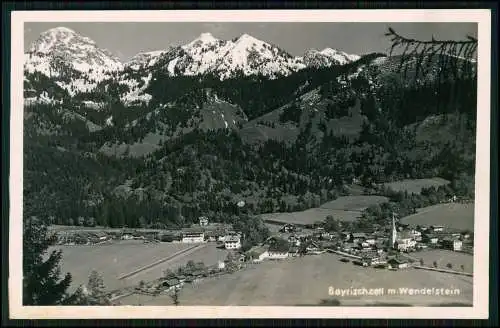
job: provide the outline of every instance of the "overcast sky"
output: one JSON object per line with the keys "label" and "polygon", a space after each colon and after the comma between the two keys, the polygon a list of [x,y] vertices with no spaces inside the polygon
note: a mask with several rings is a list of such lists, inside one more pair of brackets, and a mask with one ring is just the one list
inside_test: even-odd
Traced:
{"label": "overcast sky", "polygon": [[62,22],[52,23],[45,22],[41,23],[25,23],[24,40],[25,50],[43,31],[62,25],[94,40],[99,47],[107,49],[125,61],[139,52],[165,49],[170,45],[180,45],[190,42],[204,32],[211,32],[216,38],[228,40],[246,33],[258,39],[272,43],[293,55],[300,56],[308,49],[313,48],[320,50],[328,47],[340,50],[352,54],[364,54],[372,52],[386,52],[390,45],[389,39],[383,35],[390,24],[398,33],[408,37],[420,39],[430,39],[433,35],[437,39],[464,39],[468,34],[477,38],[477,23],[319,23],[300,23],[288,22],[266,23],[243,23],[223,22],[209,23],[201,22],[139,23],[131,22],[121,23],[111,22],[93,23],[70,22],[66,23]]}

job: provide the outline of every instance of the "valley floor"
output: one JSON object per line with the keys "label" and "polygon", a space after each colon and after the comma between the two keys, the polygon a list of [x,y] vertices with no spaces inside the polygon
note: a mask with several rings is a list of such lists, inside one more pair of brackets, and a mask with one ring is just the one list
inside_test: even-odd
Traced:
{"label": "valley floor", "polygon": [[[190,260],[197,262],[203,261],[207,266],[216,264],[226,258],[227,254],[226,250],[216,248],[215,243],[195,244],[171,243],[163,243],[145,244],[141,241],[119,241],[108,245],[82,246],[55,246],[48,250],[63,249],[63,258],[61,268],[61,273],[71,272],[73,279],[70,289],[74,290],[81,284],[87,284],[90,271],[95,270],[101,274],[105,285],[108,290],[112,290],[135,286],[142,280],[146,282],[154,280],[163,276],[163,271],[167,269],[174,270],[184,265]],[[161,260],[166,260],[149,268],[149,265]],[[137,269],[145,269],[135,273]]]}
{"label": "valley floor", "polygon": [[[252,264],[245,270],[229,275],[206,279],[197,285],[186,285],[180,292],[180,305],[215,306],[285,306],[316,305],[325,299],[337,298],[344,306],[353,305],[364,306],[386,303],[417,306],[458,303],[472,305],[473,293],[473,281],[471,277],[422,270],[408,269],[393,271],[382,269],[366,268],[339,261],[341,257],[334,254],[325,254],[316,256],[308,256],[280,261],[268,261],[258,264]],[[120,300],[123,305],[172,305],[172,299],[167,295],[155,297],[140,295],[131,295]],[[386,294],[379,296],[329,296],[329,287],[346,289],[355,288],[384,288]],[[399,288],[441,288],[458,289],[461,294],[452,296],[422,295],[403,295],[399,294]],[[387,290],[395,287],[399,295],[388,295]]]}

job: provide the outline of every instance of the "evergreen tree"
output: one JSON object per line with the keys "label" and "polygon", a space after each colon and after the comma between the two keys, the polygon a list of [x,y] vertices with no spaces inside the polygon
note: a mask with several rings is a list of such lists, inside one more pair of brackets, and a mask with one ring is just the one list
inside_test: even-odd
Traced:
{"label": "evergreen tree", "polygon": [[33,217],[24,220],[23,235],[23,305],[56,305],[71,304],[75,301],[77,294],[69,295],[67,290],[72,280],[70,272],[61,278],[60,262],[62,258],[62,251],[58,251],[54,250],[46,257],[49,248],[55,240],[49,236],[47,226],[37,218]]}
{"label": "evergreen tree", "polygon": [[92,270],[91,274],[90,272],[87,288],[87,305],[109,305],[110,303],[108,297],[107,299],[106,290],[102,277],[96,270]]}

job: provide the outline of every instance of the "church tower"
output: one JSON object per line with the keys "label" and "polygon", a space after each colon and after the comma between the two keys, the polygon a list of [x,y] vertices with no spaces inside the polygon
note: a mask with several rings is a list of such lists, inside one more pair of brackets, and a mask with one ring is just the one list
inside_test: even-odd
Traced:
{"label": "church tower", "polygon": [[397,239],[397,231],[395,223],[395,216],[393,212],[392,214],[392,230],[391,243],[391,247],[393,248],[397,247],[395,246]]}

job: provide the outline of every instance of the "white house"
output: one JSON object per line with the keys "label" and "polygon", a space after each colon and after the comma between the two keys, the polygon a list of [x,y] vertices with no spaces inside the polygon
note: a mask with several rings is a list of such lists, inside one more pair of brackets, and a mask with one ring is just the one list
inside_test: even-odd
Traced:
{"label": "white house", "polygon": [[107,234],[101,231],[97,231],[90,234],[93,237],[91,237],[94,242],[101,242],[107,240],[108,238]]}
{"label": "white house", "polygon": [[207,217],[205,216],[203,216],[199,218],[199,225],[202,226],[208,226],[208,224],[209,222]]}
{"label": "white house", "polygon": [[463,234],[462,232],[462,238],[465,239],[469,239],[471,236],[472,235],[468,232],[464,232]]}
{"label": "white house", "polygon": [[293,232],[297,230],[296,226],[293,224],[287,224],[283,225],[280,229],[280,232],[289,233],[289,232]]}
{"label": "white house", "polygon": [[375,238],[371,237],[367,239],[366,238],[365,243],[366,243],[370,245],[374,245],[376,242]]}
{"label": "white house", "polygon": [[462,241],[458,239],[453,239],[447,238],[443,240],[442,243],[444,247],[450,249],[454,251],[460,251],[462,248]]}
{"label": "white house", "polygon": [[240,232],[231,231],[227,231],[223,236],[219,235],[218,241],[226,242],[224,241],[229,240],[230,240],[235,237],[236,237],[241,239],[242,235],[242,233]]}
{"label": "white house", "polygon": [[439,240],[439,237],[433,234],[427,234],[423,236],[423,241],[429,243],[433,244],[437,244]]}
{"label": "white house", "polygon": [[250,249],[249,253],[251,254],[253,262],[260,262],[267,258],[268,258],[269,253],[268,252],[269,246],[267,245],[263,245],[265,246],[255,246]]}
{"label": "white house", "polygon": [[387,262],[378,256],[371,255],[373,256],[367,256],[362,258],[363,267],[364,266],[372,266],[386,263]]}
{"label": "white house", "polygon": [[352,243],[344,243],[342,249],[345,252],[351,252],[355,247],[356,246]]}
{"label": "white house", "polygon": [[323,231],[320,235],[322,239],[331,239],[332,237],[330,233]]}
{"label": "white house", "polygon": [[415,249],[416,245],[416,241],[411,238],[400,238],[396,240],[397,250],[402,251],[407,251],[413,249]]}
{"label": "white house", "polygon": [[358,243],[362,242],[366,240],[367,234],[362,232],[358,232],[360,233],[353,233],[351,234],[352,238],[352,242],[357,243]]}
{"label": "white house", "polygon": [[362,249],[363,248],[371,248],[371,245],[365,241],[361,242]]}
{"label": "white house", "polygon": [[410,231],[410,235],[417,241],[421,241],[422,239],[422,235],[421,231],[415,230],[417,229],[413,229]]}
{"label": "white house", "polygon": [[293,235],[291,235],[290,237],[289,235],[288,242],[291,244],[295,246],[300,246],[301,242],[300,239]]}
{"label": "white house", "polygon": [[398,269],[408,268],[409,265],[407,261],[403,259],[396,259],[394,258],[387,261],[389,268],[393,268]]}
{"label": "white house", "polygon": [[241,242],[239,237],[237,236],[228,236],[230,237],[226,237],[224,241],[224,245],[226,249],[237,249],[241,248]]}
{"label": "white house", "polygon": [[218,261],[218,269],[224,269],[225,267],[225,262],[223,261]]}
{"label": "white house", "polygon": [[423,243],[417,243],[416,248],[419,249],[425,249],[429,247],[425,244]]}
{"label": "white house", "polygon": [[341,232],[340,234],[340,238],[344,241],[346,242],[350,241],[351,237],[351,233],[349,232]]}
{"label": "white house", "polygon": [[166,291],[170,291],[171,290],[182,286],[184,284],[180,280],[176,278],[172,278],[162,282],[163,287],[167,287]]}
{"label": "white house", "polygon": [[440,232],[444,231],[444,226],[440,225],[435,225],[430,227],[432,228],[434,232]]}
{"label": "white house", "polygon": [[287,251],[269,250],[268,251],[267,258],[272,259],[284,259],[289,257],[289,252]]}
{"label": "white house", "polygon": [[454,251],[458,251],[462,250],[463,242],[461,240],[457,239],[456,238],[453,242],[453,249]]}
{"label": "white house", "polygon": [[204,241],[204,233],[202,232],[186,232],[188,233],[183,233],[182,238],[182,242],[185,243],[203,243]]}
{"label": "white house", "polygon": [[290,258],[291,257],[294,257],[299,256],[299,251],[298,247],[291,247],[288,254]]}

